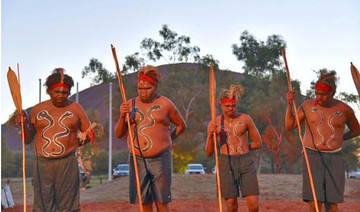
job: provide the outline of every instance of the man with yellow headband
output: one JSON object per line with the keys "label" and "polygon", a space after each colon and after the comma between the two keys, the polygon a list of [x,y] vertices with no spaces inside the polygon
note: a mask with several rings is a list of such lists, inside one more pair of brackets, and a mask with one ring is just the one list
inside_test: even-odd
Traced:
{"label": "man with yellow headband", "polygon": [[[323,203],[326,211],[338,211],[337,204],[343,202],[344,187],[345,181],[345,173],[341,150],[342,145],[344,141],[360,135],[360,129],[358,121],[354,114],[352,108],[343,102],[334,98],[336,90],[336,72],[324,69],[319,71],[320,75],[315,87],[315,92],[316,98],[304,101],[298,109],[299,121],[305,123],[304,141],[311,169],[315,191],[320,211]],[[303,163],[303,200],[309,203],[310,211],[315,211],[315,206],[305,161]],[[292,110],[292,102],[295,98],[295,92],[290,90],[287,94],[287,107],[285,120],[286,130],[296,129],[297,125]],[[344,132],[346,125],[349,129]]]}
{"label": "man with yellow headband", "polygon": [[[140,185],[144,211],[152,211],[153,202],[159,211],[170,211],[168,203],[171,202],[171,184],[172,162],[172,156],[170,149],[173,140],[179,136],[185,129],[185,123],[181,115],[176,107],[171,100],[163,96],[159,95],[157,91],[160,74],[156,68],[151,66],[147,66],[138,71],[138,77],[137,90],[138,96],[130,100],[126,103],[121,104],[120,108],[121,116],[115,128],[116,137],[120,138],[127,134],[126,113],[130,113],[131,123],[131,127],[134,131],[135,139],[134,143],[137,160],[137,166],[139,170]],[[135,171],[133,165],[133,158],[131,154],[129,158],[130,174],[130,179],[129,193],[130,203],[134,204],[138,201],[137,194],[135,176]],[[171,122],[175,125],[175,129],[170,132],[170,126]],[[127,147],[131,150],[129,139]]]}
{"label": "man with yellow headband", "polygon": [[[91,141],[95,138],[92,131],[84,132],[89,126],[89,121],[85,112],[79,104],[69,100],[70,90],[74,83],[71,77],[63,74],[64,70],[58,67],[46,80],[47,92],[50,96],[50,100],[45,101],[38,104],[32,109],[29,119],[25,116],[24,126],[25,143],[30,144],[35,137],[34,147],[36,156],[36,161],[34,165],[34,200],[33,211],[40,211],[44,212],[51,211],[80,211],[79,185],[79,176],[78,163],[75,154],[76,150],[79,146]],[[16,122],[20,124],[20,116],[18,116]],[[80,138],[78,136],[79,131],[82,132]]]}
{"label": "man with yellow headband", "polygon": [[[214,152],[213,132],[216,132],[217,140],[220,144],[219,167],[221,194],[225,199],[228,212],[238,211],[237,197],[240,195],[239,186],[241,191],[242,197],[245,197],[249,211],[258,211],[259,204],[258,202],[259,190],[257,177],[253,159],[249,152],[258,149],[262,147],[261,138],[259,133],[252,119],[249,115],[236,112],[237,105],[237,101],[244,93],[244,88],[239,85],[233,85],[228,89],[223,90],[220,96],[220,103],[222,114],[215,118],[215,124],[211,122],[208,125],[208,133],[205,151],[208,157],[212,156]],[[248,134],[252,142],[248,143]]]}

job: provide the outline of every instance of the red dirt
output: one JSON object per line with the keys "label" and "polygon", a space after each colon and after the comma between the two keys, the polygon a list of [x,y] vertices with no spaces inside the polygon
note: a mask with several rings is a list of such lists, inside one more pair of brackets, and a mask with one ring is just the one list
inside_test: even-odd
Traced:
{"label": "red dirt", "polygon": [[[81,211],[84,212],[119,212],[117,211],[126,212],[139,211],[139,205],[132,205],[127,202],[104,202],[100,203],[81,203]],[[260,211],[273,212],[298,212],[307,211],[307,204],[301,201],[265,201],[260,203]],[[171,211],[176,212],[204,212],[202,211],[211,212],[215,212],[219,211],[218,205],[218,201],[199,201],[195,202],[172,202],[170,205]],[[347,202],[339,204],[339,210],[349,212],[358,212],[360,207],[360,202]],[[22,206],[20,205],[14,208],[2,210],[8,212],[15,212],[22,211]],[[238,211],[247,211],[245,202],[240,202]],[[32,210],[32,206],[27,206],[27,210],[30,211]],[[223,210],[226,211],[226,207],[223,201]]]}
{"label": "red dirt", "polygon": [[[217,198],[216,195],[215,176],[210,174],[202,175],[186,175],[174,174],[172,182],[172,197],[173,201],[170,205],[171,211],[180,212],[196,212],[207,211],[205,212],[219,211]],[[308,207],[306,203],[301,200],[301,175],[295,175],[281,174],[277,175],[267,174],[259,174],[260,196],[260,211],[273,212],[304,211],[308,211]],[[128,178],[124,177],[108,182],[102,184],[81,192],[81,211],[88,212],[109,212],[122,211],[126,212],[135,211],[139,211],[139,205],[132,205],[128,203]],[[351,179],[346,181],[345,192],[344,197],[346,202],[339,204],[340,211],[353,212],[358,212],[360,207],[360,180],[355,180]],[[13,187],[12,191],[16,206],[15,208],[3,210],[7,212],[22,211],[22,191]],[[33,199],[32,188],[29,187],[27,195],[28,204],[27,209],[31,212]],[[246,205],[244,199],[239,198],[239,211],[247,211]],[[226,212],[226,207],[223,200],[223,208]]]}

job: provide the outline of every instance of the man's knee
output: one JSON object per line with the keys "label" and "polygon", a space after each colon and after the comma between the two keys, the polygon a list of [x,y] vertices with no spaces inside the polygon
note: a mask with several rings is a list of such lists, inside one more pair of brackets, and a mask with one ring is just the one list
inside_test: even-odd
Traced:
{"label": "man's knee", "polygon": [[325,210],[328,212],[337,212],[338,210],[337,204],[331,203],[325,203]]}
{"label": "man's knee", "polygon": [[237,198],[227,198],[229,199],[225,199],[228,212],[229,211],[237,211],[238,207]]}
{"label": "man's knee", "polygon": [[251,203],[249,204],[248,205],[248,210],[252,212],[254,211],[254,212],[259,210],[259,206],[258,203]]}
{"label": "man's knee", "polygon": [[250,211],[254,211],[254,212],[259,210],[259,207],[258,196],[247,196],[246,199],[247,204],[249,212]]}
{"label": "man's knee", "polygon": [[[309,209],[309,211],[314,212],[316,212],[315,202],[313,201],[308,201]],[[322,207],[322,202],[318,202],[318,208],[320,212]]]}

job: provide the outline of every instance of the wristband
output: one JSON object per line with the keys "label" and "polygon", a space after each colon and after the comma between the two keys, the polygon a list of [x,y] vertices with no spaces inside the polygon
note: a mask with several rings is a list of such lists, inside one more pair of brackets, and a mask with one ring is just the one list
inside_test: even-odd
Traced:
{"label": "wristband", "polygon": [[84,133],[89,134],[90,138],[90,142],[93,142],[95,138],[95,136],[92,130],[88,130],[82,133]]}

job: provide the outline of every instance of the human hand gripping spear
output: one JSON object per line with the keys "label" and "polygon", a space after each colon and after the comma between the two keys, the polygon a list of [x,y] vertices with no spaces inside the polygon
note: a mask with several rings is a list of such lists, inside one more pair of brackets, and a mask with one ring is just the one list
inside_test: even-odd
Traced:
{"label": "human hand gripping spear", "polygon": [[[131,128],[130,119],[130,117],[128,113],[126,115],[126,119],[128,127],[128,131],[130,142],[133,160],[135,172],[136,182],[137,186],[137,190],[139,201],[140,207],[140,211],[143,212],[143,207],[141,194],[139,176],[138,171],[136,158],[134,145],[133,140],[133,136]],[[111,47],[115,63],[116,67],[117,75],[120,89],[122,97],[123,102],[125,103],[127,102],[124,85],[123,84],[119,66],[116,53],[115,47],[111,44]]]}
{"label": "human hand gripping spear", "polygon": [[[314,187],[312,175],[309,162],[307,155],[306,149],[304,143],[301,133],[301,128],[299,119],[296,105],[295,100],[292,101],[293,109],[295,114],[296,122],[297,124],[299,137],[302,145],[304,156],[307,168],[309,179],[311,187],[312,193],[314,199],[315,207],[316,212],[319,212],[318,204],[317,203],[317,199]],[[281,52],[284,60],[286,71],[287,81],[288,83],[289,91],[292,91],[292,87],[290,75],[287,63],[285,52],[285,51],[282,47]]]}
{"label": "human hand gripping spear", "polygon": [[20,115],[21,119],[21,132],[22,146],[23,166],[23,210],[26,212],[26,183],[25,162],[25,144],[24,123],[24,115],[22,109],[21,93],[20,84],[19,64],[17,64],[18,78],[17,78],[15,73],[9,66],[9,69],[7,75],[8,82],[11,94],[18,114]]}
{"label": "human hand gripping spear", "polygon": [[[212,123],[215,124],[216,112],[216,105],[215,101],[216,91],[216,82],[213,67],[212,63],[210,66],[210,80],[209,78],[210,84],[210,99],[211,117]],[[216,133],[214,130],[213,135],[213,140],[215,152],[216,172],[217,188],[218,192],[219,210],[221,212],[222,212],[222,199],[220,185],[219,167],[218,162],[218,154],[216,137]]]}

